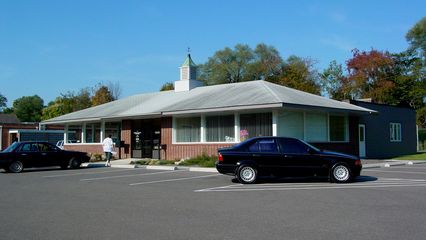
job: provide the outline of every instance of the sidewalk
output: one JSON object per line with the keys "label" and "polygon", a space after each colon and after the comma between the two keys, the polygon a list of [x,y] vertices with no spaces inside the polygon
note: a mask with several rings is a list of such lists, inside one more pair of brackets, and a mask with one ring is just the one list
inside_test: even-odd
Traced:
{"label": "sidewalk", "polygon": [[[141,168],[161,170],[184,170],[202,172],[217,172],[216,168],[196,167],[181,166],[165,165],[141,165],[131,164],[132,161],[136,161],[139,159],[122,159],[116,160],[111,161],[111,168]],[[418,160],[414,161],[406,160],[389,160],[367,159],[362,159],[363,169],[374,168],[386,167],[408,165],[419,164],[426,163],[426,160]],[[102,162],[88,163],[83,163],[81,167],[90,167],[88,168],[97,167],[105,167],[105,163],[103,160]]]}

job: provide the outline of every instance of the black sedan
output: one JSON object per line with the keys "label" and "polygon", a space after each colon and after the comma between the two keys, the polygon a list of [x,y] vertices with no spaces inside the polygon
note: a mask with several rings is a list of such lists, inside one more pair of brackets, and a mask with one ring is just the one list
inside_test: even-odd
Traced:
{"label": "black sedan", "polygon": [[222,148],[218,150],[218,160],[215,165],[219,173],[230,175],[235,175],[240,182],[244,184],[255,183],[259,176],[267,176],[288,177],[301,176],[305,177],[314,176],[321,176],[328,177],[331,182],[340,183],[345,183],[350,181],[355,177],[359,176],[362,168],[361,162],[359,158],[354,156],[333,152],[322,151],[303,141],[294,138],[274,137],[260,137],[247,140],[229,148]]}
{"label": "black sedan", "polygon": [[72,168],[79,168],[82,162],[88,162],[90,158],[84,152],[68,151],[62,150],[54,145],[47,142],[15,142],[0,153],[0,168],[4,169],[8,172],[18,173],[23,171],[24,168],[32,167],[36,167],[59,166],[64,169],[68,168],[68,166]]}

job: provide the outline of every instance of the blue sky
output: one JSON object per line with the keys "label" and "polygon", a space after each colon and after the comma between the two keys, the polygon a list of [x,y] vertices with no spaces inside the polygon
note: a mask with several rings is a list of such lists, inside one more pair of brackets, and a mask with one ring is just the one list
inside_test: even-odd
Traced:
{"label": "blue sky", "polygon": [[408,45],[405,39],[406,32],[425,15],[426,1],[362,1],[313,1],[233,0],[197,1],[181,0],[177,1],[79,0],[0,0],[0,93],[7,97],[9,106],[19,97],[37,95],[44,99],[46,105],[62,93],[96,85],[100,82],[119,82],[122,89],[121,98],[139,93],[157,91],[165,83],[179,79],[179,67],[185,59],[187,47],[191,47],[191,54],[195,63],[203,63],[218,50],[241,43],[250,45],[253,49],[260,42],[276,47],[284,59],[291,55],[314,58],[318,61],[317,68],[321,70],[333,60],[343,63],[351,56],[351,49],[368,50],[372,48],[397,52],[405,50]]}

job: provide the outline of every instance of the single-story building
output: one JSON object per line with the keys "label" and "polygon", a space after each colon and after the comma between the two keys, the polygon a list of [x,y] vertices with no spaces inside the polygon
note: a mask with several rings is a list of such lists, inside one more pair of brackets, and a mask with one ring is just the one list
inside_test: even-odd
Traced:
{"label": "single-story building", "polygon": [[366,100],[360,101],[351,100],[350,103],[359,106],[374,110],[380,113],[373,116],[360,115],[359,120],[359,133],[360,137],[359,146],[360,150],[358,154],[362,157],[371,158],[390,158],[405,155],[417,153],[417,138],[416,115],[416,111],[411,108],[399,107],[371,102],[371,98]]}
{"label": "single-story building", "polygon": [[39,123],[27,122],[21,122],[15,114],[0,114],[0,151],[6,148],[16,140],[26,141],[27,140],[38,140],[49,141],[52,143],[57,143],[57,136],[63,134],[63,126],[49,125],[47,129],[39,130]]}
{"label": "single-story building", "polygon": [[359,118],[378,113],[366,107],[330,99],[261,80],[210,86],[203,86],[202,82],[196,80],[196,67],[189,54],[180,69],[180,80],[175,81],[175,90],[140,94],[50,119],[41,123],[45,125],[57,124],[65,126],[64,140],[66,149],[79,150],[94,153],[102,153],[101,141],[110,133],[119,147],[122,158],[157,158],[173,160],[192,157],[203,154],[215,155],[218,148],[232,145],[250,137],[261,136],[287,136],[302,139],[321,148],[359,155]]}

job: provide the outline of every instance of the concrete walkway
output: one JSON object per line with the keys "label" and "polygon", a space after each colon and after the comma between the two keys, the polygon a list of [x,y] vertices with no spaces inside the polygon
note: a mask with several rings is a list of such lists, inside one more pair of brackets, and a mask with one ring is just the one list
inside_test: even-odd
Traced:
{"label": "concrete walkway", "polygon": [[[183,170],[203,172],[217,172],[216,168],[195,167],[197,166],[192,167],[184,166],[162,165],[143,165],[131,164],[132,161],[136,161],[141,159],[122,159],[116,160],[111,161],[111,168],[141,168],[161,170]],[[374,168],[386,167],[408,165],[426,163],[426,160],[418,160],[414,161],[406,160],[389,160],[367,159],[362,159],[363,169]],[[83,163],[81,167],[105,167],[105,162],[96,162],[94,163]]]}

